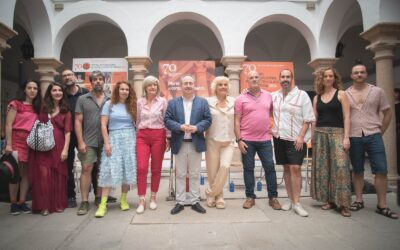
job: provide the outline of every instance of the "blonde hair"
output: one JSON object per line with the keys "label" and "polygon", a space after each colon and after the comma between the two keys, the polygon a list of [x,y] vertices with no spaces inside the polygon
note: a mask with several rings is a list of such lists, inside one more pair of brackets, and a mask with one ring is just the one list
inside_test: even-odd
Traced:
{"label": "blonde hair", "polygon": [[216,91],[218,83],[223,82],[224,82],[224,81],[228,83],[228,91],[230,88],[230,82],[228,77],[222,76],[218,76],[216,77],[215,77],[211,83],[211,92],[215,95],[216,95]]}
{"label": "blonde hair", "polygon": [[317,95],[322,95],[324,92],[325,91],[323,83],[324,79],[324,75],[326,71],[330,70],[332,71],[334,75],[334,79],[333,88],[340,90],[344,89],[343,88],[343,84],[341,78],[341,77],[337,71],[337,70],[332,67],[323,67],[315,73],[314,86],[315,91]]}
{"label": "blonde hair", "polygon": [[155,83],[157,86],[157,91],[156,95],[158,96],[160,93],[160,84],[159,80],[155,77],[151,75],[148,75],[143,81],[142,92],[142,96],[145,97],[146,97],[147,93],[146,92],[146,88],[151,85]]}

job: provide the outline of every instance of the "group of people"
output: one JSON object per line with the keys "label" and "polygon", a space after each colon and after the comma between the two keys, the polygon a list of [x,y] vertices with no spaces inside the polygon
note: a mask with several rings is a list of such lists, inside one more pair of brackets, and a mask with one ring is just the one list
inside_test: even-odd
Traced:
{"label": "group of people", "polygon": [[[160,182],[162,163],[165,151],[171,149],[176,161],[176,202],[170,214],[179,214],[189,203],[194,211],[204,214],[206,210],[200,204],[200,174],[202,155],[205,151],[208,183],[205,193],[207,207],[226,208],[223,192],[236,146],[241,151],[246,199],[242,208],[249,209],[255,205],[255,154],[257,153],[264,169],[270,207],[276,210],[293,210],[304,218],[309,214],[299,202],[302,183],[301,166],[307,151],[307,142],[312,138],[313,160],[311,190],[312,198],[324,204],[320,207],[325,210],[338,208],[342,216],[349,217],[351,212],[364,208],[362,197],[365,152],[368,153],[378,195],[377,213],[397,220],[397,214],[388,208],[386,202],[387,167],[382,135],[387,128],[391,118],[390,107],[382,89],[366,83],[367,73],[364,65],[359,64],[352,68],[353,85],[344,92],[340,77],[334,68],[324,68],[317,72],[315,79],[316,95],[312,103],[306,92],[301,90],[295,85],[293,72],[287,69],[281,71],[279,77],[281,89],[272,94],[260,88],[260,74],[253,70],[247,77],[248,87],[235,99],[229,95],[230,86],[228,77],[218,76],[211,83],[212,96],[206,99],[196,95],[194,77],[188,75],[181,78],[182,95],[167,102],[160,94],[160,82],[155,76],[149,76],[144,79],[142,97],[137,100],[134,88],[127,82],[121,81],[116,84],[111,97],[104,93],[104,74],[98,70],[90,73],[91,91],[86,91],[77,85],[74,72],[67,70],[62,71],[63,85],[52,82],[41,101],[40,89],[37,82],[29,81],[25,84],[23,97],[10,103],[6,127],[6,154],[17,150],[21,174],[20,184],[10,184],[11,214],[27,213],[31,211],[25,201],[30,182],[32,186],[32,211],[47,215],[52,212],[61,212],[67,207],[77,207],[73,174],[73,164],[76,148],[82,166],[80,185],[82,200],[77,212],[78,216],[87,214],[90,208],[88,199],[91,182],[98,179],[97,199],[98,207],[95,216],[101,219],[107,212],[110,189],[121,186],[120,209],[125,211],[130,209],[127,194],[133,184],[137,184],[139,202],[136,212],[141,215],[146,209],[147,178],[149,166],[151,170],[151,191],[148,208],[152,210],[157,209],[157,194]],[[50,152],[39,152],[27,148],[26,139],[36,118],[43,122],[51,121],[54,127],[55,146]],[[278,200],[277,181],[273,153],[277,164],[285,166],[283,176],[289,200],[281,206]],[[356,200],[351,204],[351,161]],[[270,128],[270,117],[273,117],[274,125]],[[20,198],[17,202],[18,185],[20,189]],[[97,168],[99,174],[92,174]]]}

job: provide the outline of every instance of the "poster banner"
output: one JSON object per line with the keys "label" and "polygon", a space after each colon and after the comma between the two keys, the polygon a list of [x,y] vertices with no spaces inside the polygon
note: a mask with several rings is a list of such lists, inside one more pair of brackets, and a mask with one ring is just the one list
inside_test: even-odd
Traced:
{"label": "poster banner", "polygon": [[288,69],[294,72],[294,67],[293,62],[243,62],[242,65],[243,70],[242,70],[240,78],[240,90],[242,91],[243,89],[248,87],[247,81],[247,77],[248,73],[252,71],[256,71],[260,74],[261,82],[261,88],[270,92],[274,92],[280,89],[279,76],[280,71],[284,69]]}
{"label": "poster banner", "polygon": [[98,70],[104,73],[105,77],[105,81],[104,90],[106,93],[111,95],[112,90],[117,81],[127,81],[128,77],[128,62],[123,58],[73,58],[73,70],[77,76],[78,82],[81,86],[83,86],[89,90],[91,90],[91,86],[89,76],[92,71]]}
{"label": "poster banner", "polygon": [[176,97],[181,96],[181,92],[180,81],[182,77],[188,75],[192,76],[195,80],[195,85],[196,95],[200,96],[207,97],[211,95],[211,91],[210,87],[211,83],[214,78],[215,66],[215,61],[159,61],[159,77],[161,89],[161,96],[163,96],[168,100]]}

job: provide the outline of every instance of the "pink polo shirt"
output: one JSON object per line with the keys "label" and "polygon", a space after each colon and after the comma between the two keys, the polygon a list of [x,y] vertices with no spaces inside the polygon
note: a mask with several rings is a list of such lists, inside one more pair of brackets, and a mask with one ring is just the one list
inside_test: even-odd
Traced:
{"label": "pink polo shirt", "polygon": [[235,104],[235,115],[241,115],[241,121],[240,126],[241,138],[245,140],[252,141],[264,141],[271,140],[272,136],[270,132],[269,123],[269,118],[273,108],[272,101],[272,95],[262,89],[260,95],[256,97],[252,95],[248,92],[237,97]]}

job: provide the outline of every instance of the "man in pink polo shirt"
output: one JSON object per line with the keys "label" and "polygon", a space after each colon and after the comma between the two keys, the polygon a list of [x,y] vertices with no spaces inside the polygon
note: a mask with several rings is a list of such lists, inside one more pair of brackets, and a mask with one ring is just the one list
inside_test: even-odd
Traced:
{"label": "man in pink polo shirt", "polygon": [[267,185],[269,204],[274,210],[280,210],[281,207],[277,199],[277,182],[275,169],[273,160],[272,145],[271,141],[272,137],[269,126],[269,118],[272,113],[272,98],[271,94],[265,91],[260,88],[260,77],[258,72],[253,71],[248,74],[247,81],[249,85],[248,91],[237,98],[235,104],[235,131],[236,141],[242,154],[243,172],[246,191],[246,200],[243,205],[243,208],[248,209],[254,206],[256,196],[254,192],[255,180],[254,176],[255,160],[255,154],[257,153],[261,161],[266,174],[265,175]]}

